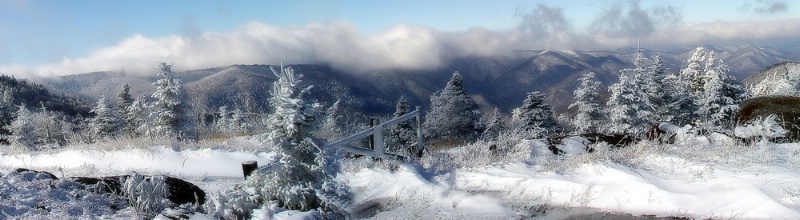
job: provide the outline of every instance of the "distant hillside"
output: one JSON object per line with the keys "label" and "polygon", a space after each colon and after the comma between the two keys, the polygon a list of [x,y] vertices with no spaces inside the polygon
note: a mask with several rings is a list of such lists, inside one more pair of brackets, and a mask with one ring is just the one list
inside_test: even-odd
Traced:
{"label": "distant hillside", "polygon": [[[617,81],[619,69],[632,67],[636,49],[626,48],[613,51],[532,50],[528,51],[519,51],[507,56],[477,57],[464,57],[455,59],[439,68],[426,70],[389,69],[358,73],[338,71],[324,65],[291,65],[296,72],[304,75],[306,84],[315,86],[315,98],[326,103],[331,103],[337,99],[342,99],[348,108],[366,113],[385,114],[392,112],[394,102],[402,95],[408,97],[411,105],[428,106],[430,94],[441,89],[454,71],[462,73],[467,90],[487,112],[496,106],[506,113],[521,103],[528,91],[542,91],[548,95],[547,100],[554,105],[556,111],[564,111],[572,101],[572,92],[578,86],[577,78],[584,73],[595,72],[604,87]],[[251,112],[266,112],[270,86],[275,78],[267,65],[234,65],[198,70],[185,71],[176,73],[181,79],[195,109],[202,111],[213,111],[223,105],[241,108]],[[93,100],[103,96],[113,100],[123,84],[128,83],[134,95],[151,95],[153,87],[149,84],[156,80],[155,73],[151,76],[139,76],[127,75],[123,72],[99,72],[41,80],[43,84],[59,93],[77,95],[84,99]],[[744,46],[718,47],[705,45],[707,51],[714,51],[730,68],[730,74],[741,80],[761,69],[782,61],[798,61],[798,56],[772,48]],[[657,55],[661,56],[670,72],[676,73],[694,51],[694,47],[666,52],[642,50],[649,63]]]}
{"label": "distant hillside", "polygon": [[776,76],[787,75],[794,78],[800,78],[800,63],[792,61],[787,61],[783,62],[780,62],[765,68],[751,75],[743,80],[744,83],[749,85],[751,84],[755,84],[769,77]]}
{"label": "distant hillside", "polygon": [[16,112],[20,106],[25,106],[33,111],[43,108],[48,111],[55,112],[68,117],[75,118],[88,117],[90,114],[91,105],[76,98],[63,95],[58,95],[50,93],[42,84],[31,83],[26,80],[3,75],[0,79],[0,133],[7,133],[2,127],[11,123],[12,119],[16,117]]}

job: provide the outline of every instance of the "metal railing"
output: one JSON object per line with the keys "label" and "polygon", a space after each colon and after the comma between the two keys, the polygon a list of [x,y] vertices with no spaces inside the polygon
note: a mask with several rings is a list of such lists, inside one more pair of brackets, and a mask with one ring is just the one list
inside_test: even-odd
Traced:
{"label": "metal railing", "polygon": [[[383,128],[389,127],[411,119],[412,118],[416,118],[416,126],[417,142],[408,147],[416,146],[412,154],[419,152],[424,149],[421,127],[421,119],[420,108],[418,105],[415,110],[407,114],[389,120],[385,122],[364,130],[352,135],[326,145],[325,148],[336,147],[352,153],[378,158],[389,159],[407,160],[407,156],[384,152],[384,138],[382,132]],[[349,146],[345,144],[371,136],[374,144],[373,149],[362,148]]]}

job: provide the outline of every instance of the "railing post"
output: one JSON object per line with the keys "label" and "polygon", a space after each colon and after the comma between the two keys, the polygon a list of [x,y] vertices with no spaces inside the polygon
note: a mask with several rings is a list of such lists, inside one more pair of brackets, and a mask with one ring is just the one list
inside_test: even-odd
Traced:
{"label": "railing post", "polygon": [[243,174],[245,179],[252,174],[252,172],[256,170],[258,168],[258,164],[257,161],[248,161],[242,163]]}
{"label": "railing post", "polygon": [[[368,143],[369,141],[369,148],[371,149],[375,149],[375,144],[374,131],[373,134],[372,133],[369,137]],[[370,117],[369,122],[369,127],[372,128],[376,125],[380,123],[376,121],[379,119],[372,117]]]}
{"label": "railing post", "polygon": [[384,143],[382,131],[383,130],[383,126],[379,124],[380,125],[377,125],[373,131],[374,152],[377,157],[383,157],[384,153]]}
{"label": "railing post", "polygon": [[424,149],[423,139],[422,132],[422,126],[421,117],[422,115],[420,106],[416,106],[416,110],[415,110],[418,114],[416,115],[417,133],[417,149],[415,149],[419,152],[415,152],[413,153],[418,153]]}

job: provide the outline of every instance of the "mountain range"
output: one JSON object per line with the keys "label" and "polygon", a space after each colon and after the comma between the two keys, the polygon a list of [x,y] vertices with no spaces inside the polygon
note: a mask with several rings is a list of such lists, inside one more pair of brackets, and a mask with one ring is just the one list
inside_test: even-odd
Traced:
{"label": "mountain range", "polygon": [[[507,113],[519,105],[529,92],[543,91],[556,112],[567,111],[567,107],[572,101],[572,93],[577,86],[580,75],[590,72],[595,72],[603,88],[617,81],[619,70],[632,67],[637,48],[624,48],[611,51],[537,50],[521,50],[505,56],[467,57],[456,58],[438,68],[421,70],[387,69],[356,73],[339,70],[320,64],[299,64],[289,65],[298,73],[304,75],[304,83],[314,87],[311,91],[311,97],[329,105],[337,99],[343,100],[345,108],[367,114],[388,114],[392,112],[395,101],[401,96],[407,97],[411,105],[427,106],[431,95],[442,88],[456,70],[462,75],[467,92],[477,101],[486,113],[495,108]],[[275,77],[269,68],[280,68],[269,65],[258,64],[254,65],[233,65],[204,69],[175,72],[176,77],[180,78],[187,95],[196,111],[212,112],[222,105],[238,108],[251,112],[267,112],[269,92]],[[103,96],[114,101],[123,84],[130,84],[132,95],[150,95],[153,91],[151,84],[157,79],[155,72],[147,76],[128,74],[122,71],[108,71],[40,79],[36,80],[55,93],[75,95],[84,100],[96,100]],[[729,46],[723,47],[704,45],[706,51],[712,51],[730,67],[730,74],[739,79],[743,79],[763,69],[779,62],[800,60],[800,56],[773,48],[749,46]],[[671,73],[678,72],[696,48],[692,47],[670,51],[640,50],[649,63],[659,54]]]}

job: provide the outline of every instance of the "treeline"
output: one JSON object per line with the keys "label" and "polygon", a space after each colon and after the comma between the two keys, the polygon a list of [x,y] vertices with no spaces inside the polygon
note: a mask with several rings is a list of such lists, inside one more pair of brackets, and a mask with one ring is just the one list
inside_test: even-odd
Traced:
{"label": "treeline", "polygon": [[[728,66],[712,52],[708,52],[703,48],[697,48],[693,55],[686,61],[686,65],[677,73],[670,73],[658,56],[648,64],[641,53],[637,53],[634,67],[620,70],[618,82],[610,86],[604,91],[594,73],[585,74],[580,79],[580,87],[574,91],[574,101],[569,108],[576,110],[573,115],[556,115],[549,104],[545,103],[545,95],[537,91],[530,92],[522,104],[511,112],[511,117],[507,118],[497,110],[487,119],[482,120],[477,104],[468,96],[463,88],[460,75],[456,72],[443,90],[433,95],[431,99],[431,108],[423,125],[427,139],[435,142],[442,141],[447,143],[457,140],[465,141],[479,139],[496,140],[499,135],[511,133],[520,138],[539,138],[556,134],[582,134],[593,133],[622,134],[641,137],[652,127],[660,122],[669,122],[681,125],[690,124],[699,129],[710,132],[729,133],[736,124],[735,117],[741,103],[751,95],[744,85],[728,74]],[[604,94],[609,96],[607,100],[603,99]]]}

